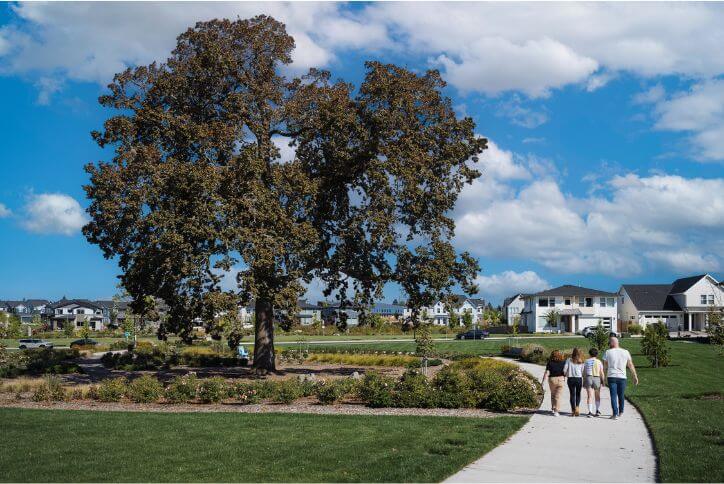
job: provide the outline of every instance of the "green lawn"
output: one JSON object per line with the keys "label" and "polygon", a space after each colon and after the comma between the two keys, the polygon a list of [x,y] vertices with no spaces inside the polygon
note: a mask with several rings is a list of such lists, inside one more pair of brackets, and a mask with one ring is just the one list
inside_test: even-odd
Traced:
{"label": "green lawn", "polygon": [[[641,379],[639,387],[629,385],[627,396],[642,412],[652,432],[659,457],[661,480],[668,482],[724,482],[724,460],[721,455],[724,444],[724,403],[721,396],[724,391],[724,358],[716,348],[710,345],[687,342],[671,342],[672,363],[669,367],[654,369],[640,352],[639,339],[627,338],[622,340],[622,345],[631,351]],[[509,342],[500,340],[436,342],[436,350],[444,353],[477,355],[498,354],[500,346]],[[569,349],[575,346],[589,348],[589,342],[583,338],[564,338],[546,337],[521,340],[518,344],[535,343],[551,348]],[[376,351],[414,351],[414,343],[390,343],[355,344],[354,348]],[[319,346],[339,350],[350,349],[352,345],[335,344]]]}
{"label": "green lawn", "polygon": [[486,419],[435,417],[360,416],[285,414],[198,413],[136,413],[0,409],[0,481],[18,481],[82,482],[97,481],[155,482],[182,481],[328,482],[333,481],[440,481],[495,447],[524,424],[528,417],[501,417]]}
{"label": "green lawn", "polygon": [[628,397],[642,412],[653,434],[659,458],[661,480],[667,482],[724,482],[724,403],[721,399],[724,391],[724,357],[711,345],[682,342],[671,342],[672,363],[669,367],[654,369],[643,356],[636,354],[639,350],[637,341],[627,341],[625,345],[633,352],[641,382],[638,387],[629,386]]}

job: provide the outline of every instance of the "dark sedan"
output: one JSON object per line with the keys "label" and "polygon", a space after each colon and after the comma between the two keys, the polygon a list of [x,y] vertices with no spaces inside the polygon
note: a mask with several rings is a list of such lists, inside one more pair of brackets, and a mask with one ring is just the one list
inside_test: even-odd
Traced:
{"label": "dark sedan", "polygon": [[88,338],[89,339],[80,339],[72,341],[69,345],[70,347],[71,348],[83,346],[95,346],[99,344],[98,342],[92,339]]}
{"label": "dark sedan", "polygon": [[490,332],[478,329],[470,330],[456,335],[456,339],[462,340],[471,339],[483,339],[489,336],[489,333]]}

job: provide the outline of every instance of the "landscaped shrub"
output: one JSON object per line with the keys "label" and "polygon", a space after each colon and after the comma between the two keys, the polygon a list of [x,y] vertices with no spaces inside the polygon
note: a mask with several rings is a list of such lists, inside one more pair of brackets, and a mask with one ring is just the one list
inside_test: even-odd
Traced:
{"label": "landscaped shrub", "polygon": [[656,368],[666,366],[670,363],[670,354],[667,341],[668,333],[668,328],[663,322],[657,322],[646,327],[641,343],[641,350],[650,362],[652,367]]}
{"label": "landscaped shrub", "polygon": [[638,335],[642,334],[643,330],[642,326],[636,323],[632,323],[628,325],[627,330],[631,335]]}
{"label": "landscaped shrub", "polygon": [[238,399],[241,404],[255,404],[261,401],[259,394],[258,384],[254,383],[239,382],[231,386],[233,390],[231,397]]}
{"label": "landscaped shrub", "polygon": [[466,375],[457,369],[450,367],[445,367],[438,372],[433,379],[432,384],[436,391],[436,406],[443,408],[456,408],[469,407],[474,405],[474,399],[470,391],[470,383]]}
{"label": "landscaped shrub", "polygon": [[226,381],[223,377],[213,377],[212,378],[202,379],[199,383],[197,391],[197,396],[202,403],[218,403],[227,397],[228,393]]}
{"label": "landscaped shrub", "polygon": [[110,344],[109,347],[110,350],[126,350],[130,349],[134,346],[132,342],[128,342],[124,340],[118,340],[120,341],[115,341]]}
{"label": "landscaped shrub", "polygon": [[398,407],[425,408],[434,407],[436,403],[433,388],[429,384],[428,380],[425,376],[413,369],[405,372],[397,383],[394,388],[394,406]]}
{"label": "landscaped shrub", "polygon": [[310,355],[307,361],[311,362],[341,364],[365,366],[405,367],[409,365],[420,364],[420,358],[406,355],[385,355],[363,354],[329,353],[316,353]]}
{"label": "landscaped shrub", "polygon": [[[439,359],[435,358],[427,360],[427,366],[430,367],[434,367],[443,365],[443,361]],[[418,359],[418,360],[411,363],[407,365],[406,364],[407,368],[414,369],[421,368],[422,366],[422,359]]]}
{"label": "landscaped shrub", "polygon": [[66,391],[62,386],[59,378],[52,376],[48,376],[43,383],[36,388],[31,398],[36,402],[40,402],[61,401],[67,399]]}
{"label": "landscaped shrub", "polygon": [[315,394],[319,402],[320,403],[325,405],[334,404],[345,396],[350,389],[350,385],[344,380],[321,380],[315,384]]}
{"label": "landscaped shrub", "polygon": [[276,403],[289,404],[293,402],[297,399],[303,396],[303,388],[299,381],[295,379],[287,379],[276,382],[276,389],[271,399]]}
{"label": "landscaped shrub", "polygon": [[495,411],[505,411],[517,408],[531,408],[539,405],[542,394],[542,387],[533,377],[513,364],[497,360],[487,359],[472,359],[454,363],[451,368],[462,370],[470,381],[469,386],[475,406]]}
{"label": "landscaped shrub", "polygon": [[128,383],[126,378],[116,378],[114,379],[105,379],[98,385],[97,394],[98,400],[105,402],[117,402],[121,400],[125,394]]}
{"label": "landscaped shrub", "polygon": [[127,397],[132,401],[136,403],[153,403],[158,401],[163,394],[163,386],[156,378],[149,375],[145,375],[131,381],[126,392]]}
{"label": "landscaped shrub", "polygon": [[57,374],[82,373],[80,367],[72,361],[79,356],[79,352],[74,349],[43,349],[39,350],[27,350],[25,360],[25,373],[36,374]]}
{"label": "landscaped shrub", "polygon": [[358,392],[361,399],[370,407],[389,407],[394,405],[394,401],[393,392],[395,384],[395,380],[389,377],[373,372],[368,372],[360,384]]}
{"label": "landscaped shrub", "polygon": [[172,403],[185,403],[192,400],[196,397],[198,385],[198,379],[195,374],[191,373],[189,374],[175,377],[170,384],[165,390],[165,397]]}
{"label": "landscaped shrub", "polygon": [[520,355],[520,359],[526,362],[538,364],[544,364],[547,362],[550,355],[550,351],[544,347],[540,345],[532,344],[528,344],[523,347]]}

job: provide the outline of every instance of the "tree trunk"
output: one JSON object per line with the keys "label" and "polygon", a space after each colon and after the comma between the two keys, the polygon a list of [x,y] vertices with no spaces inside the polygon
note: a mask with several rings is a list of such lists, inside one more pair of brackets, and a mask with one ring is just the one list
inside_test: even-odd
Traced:
{"label": "tree trunk", "polygon": [[273,309],[271,301],[267,298],[260,297],[256,299],[255,308],[255,340],[253,366],[256,370],[264,373],[276,370],[275,366],[273,314]]}

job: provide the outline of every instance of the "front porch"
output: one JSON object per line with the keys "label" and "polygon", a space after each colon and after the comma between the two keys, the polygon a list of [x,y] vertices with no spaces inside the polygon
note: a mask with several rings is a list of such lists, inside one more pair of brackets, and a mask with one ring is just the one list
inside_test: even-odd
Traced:
{"label": "front porch", "polygon": [[705,332],[708,326],[708,311],[698,311],[694,312],[685,312],[684,317],[683,330],[689,332]]}

